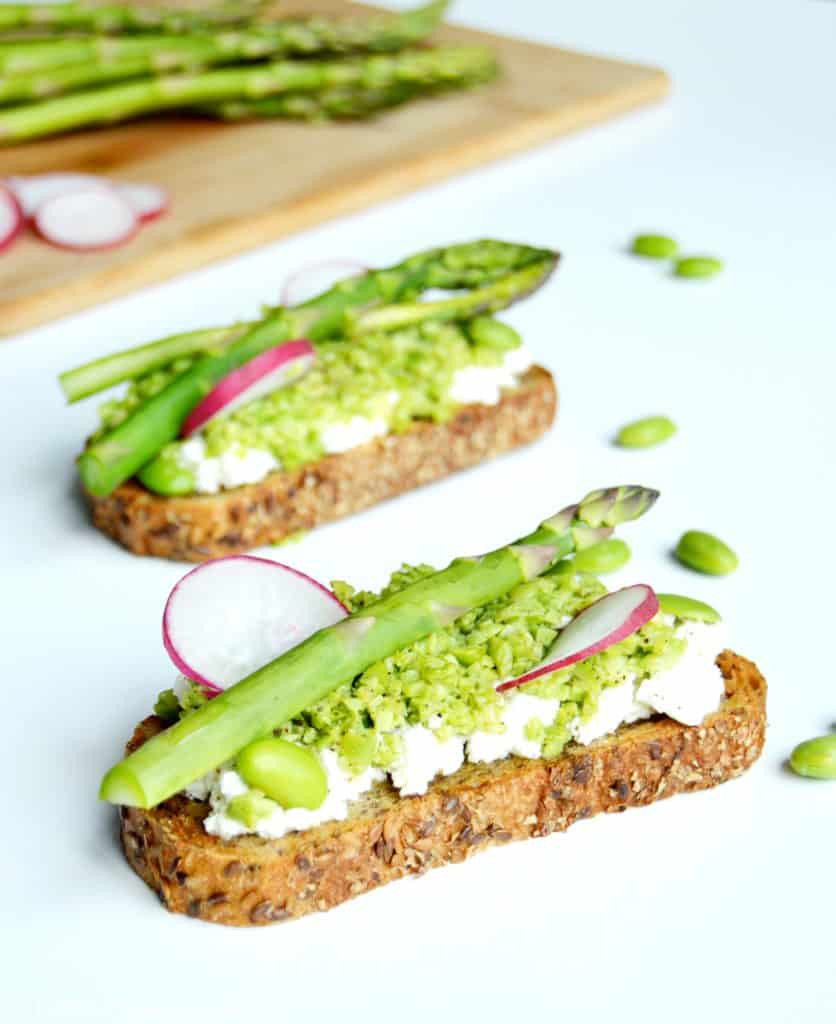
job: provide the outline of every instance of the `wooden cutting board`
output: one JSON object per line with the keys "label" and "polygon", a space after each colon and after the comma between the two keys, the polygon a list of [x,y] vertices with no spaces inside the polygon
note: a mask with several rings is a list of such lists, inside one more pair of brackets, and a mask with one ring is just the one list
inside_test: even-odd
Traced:
{"label": "wooden cutting board", "polygon": [[[660,70],[447,26],[436,35],[437,40],[484,43],[494,48],[504,70],[500,81],[468,93],[413,103],[370,122],[317,125],[275,122],[231,126],[185,117],[154,119],[0,150],[0,176],[70,170],[99,173],[123,180],[156,183],[170,190],[172,212],[140,232],[129,244],[108,252],[81,254],[58,251],[32,237],[25,237],[0,257],[0,336],[6,336],[358,209],[410,191],[661,98],[669,88],[666,75]],[[292,7],[344,13],[353,6],[333,0],[301,0]]]}

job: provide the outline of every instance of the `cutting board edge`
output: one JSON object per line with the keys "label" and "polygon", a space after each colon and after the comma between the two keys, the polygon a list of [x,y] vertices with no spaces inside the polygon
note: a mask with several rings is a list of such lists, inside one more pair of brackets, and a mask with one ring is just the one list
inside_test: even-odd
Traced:
{"label": "cutting board edge", "polygon": [[631,63],[631,68],[645,72],[644,78],[627,89],[586,100],[582,107],[532,114],[520,119],[513,132],[468,140],[460,146],[411,163],[408,180],[395,167],[369,176],[361,183],[322,190],[289,207],[280,205],[233,225],[225,224],[168,248],[150,260],[101,272],[72,284],[65,283],[31,296],[0,304],[0,341],[40,326],[271,243],[311,227],[408,194],[448,178],[544,144],[556,138],[663,99],[670,90],[670,77],[663,69]]}

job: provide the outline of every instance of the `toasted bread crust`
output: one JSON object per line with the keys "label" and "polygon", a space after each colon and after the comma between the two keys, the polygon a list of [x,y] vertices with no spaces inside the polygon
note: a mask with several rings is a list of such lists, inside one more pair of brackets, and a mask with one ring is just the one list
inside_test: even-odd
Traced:
{"label": "toasted bread crust", "polygon": [[557,399],[553,378],[547,370],[536,366],[525,373],[518,388],[505,393],[497,406],[467,405],[448,423],[417,422],[404,434],[392,434],[343,453],[327,456],[312,465],[271,474],[264,481],[215,495],[164,498],[150,492],[135,480],[127,481],[105,498],[86,495],[96,527],[136,554],[199,562],[280,541],[288,536],[346,516],[537,439],[548,430],[555,418]]}
{"label": "toasted bread crust", "polygon": [[[490,765],[466,764],[452,776],[436,779],[425,796],[402,798],[387,784],[380,784],[353,805],[348,819],[269,841],[251,835],[227,842],[207,834],[201,825],[207,805],[178,796],[151,810],[121,808],[121,837],[127,860],[170,910],[225,925],[260,925],[327,909],[390,881],[464,859],[489,846],[564,830],[576,821],[603,812],[616,812],[684,792],[708,788],[742,774],[762,752],[766,722],[766,683],[755,664],[727,650],[717,658],[727,684],[724,705],[697,727],[686,727],[665,717],[631,725],[587,747],[572,746],[555,760],[527,760],[512,756]],[[134,750],[163,726],[152,716],[139,725],[127,747]]]}

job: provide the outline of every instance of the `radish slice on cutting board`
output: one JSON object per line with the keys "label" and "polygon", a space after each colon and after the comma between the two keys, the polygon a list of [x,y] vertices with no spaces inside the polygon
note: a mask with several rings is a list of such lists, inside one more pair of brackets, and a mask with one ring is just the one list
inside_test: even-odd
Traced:
{"label": "radish slice on cutting board", "polygon": [[312,366],[315,359],[315,351],[310,342],[303,338],[279,345],[260,354],[229,373],[210,391],[188,415],[181,429],[181,436],[187,437],[206,426],[211,420],[222,414],[228,414],[236,408],[296,380]]}
{"label": "radish slice on cutting board", "polygon": [[280,304],[284,306],[295,306],[300,305],[328,290],[340,280],[357,276],[367,271],[368,267],[355,261],[333,260],[315,264],[305,267],[286,278],[280,294]]}
{"label": "radish slice on cutting board", "polygon": [[25,219],[19,201],[11,190],[4,186],[0,185],[0,253],[14,242],[24,227]]}
{"label": "radish slice on cutting board", "polygon": [[168,194],[160,187],[149,184],[116,184],[115,188],[119,195],[126,200],[140,220],[145,223],[156,219],[166,212],[169,204]]}
{"label": "radish slice on cutting board", "polygon": [[606,595],[583,610],[563,628],[540,664],[519,677],[502,683],[497,687],[497,691],[505,691],[574,664],[606,649],[634,633],[654,617],[659,609],[658,598],[650,586],[640,584],[618,590]]}
{"label": "radish slice on cutting board", "polygon": [[25,217],[32,218],[43,203],[58,196],[82,189],[99,186],[106,187],[107,179],[91,174],[64,172],[56,172],[30,176],[12,176],[5,179],[5,183],[17,197]]}
{"label": "radish slice on cutting board", "polygon": [[253,556],[231,556],[206,563],[187,573],[171,591],[164,610],[162,628],[165,648],[175,665],[182,674],[199,683],[208,696],[215,696],[225,688],[239,681],[321,629],[335,624],[348,616],[348,611],[331,591],[310,577],[284,564]]}
{"label": "radish slice on cutting board", "polygon": [[112,248],[129,240],[138,230],[139,220],[130,204],[111,187],[96,185],[63,193],[47,200],[37,208],[33,225],[44,240],[59,247],[81,252]]}

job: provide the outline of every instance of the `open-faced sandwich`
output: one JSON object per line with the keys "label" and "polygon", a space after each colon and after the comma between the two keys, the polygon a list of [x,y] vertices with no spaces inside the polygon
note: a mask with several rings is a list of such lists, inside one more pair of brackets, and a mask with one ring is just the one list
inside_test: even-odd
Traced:
{"label": "open-faced sandwich", "polygon": [[[127,393],[101,407],[101,426],[78,459],[80,477],[98,527],[134,552],[197,562],[269,543],[351,513],[536,439],[550,427],[555,415],[556,393],[550,372],[533,364],[517,332],[492,316],[544,284],[559,258],[551,251],[495,241],[482,241],[419,253],[392,267],[355,274],[308,301],[269,310],[261,321],[192,332],[114,354],[61,375],[61,384],[71,402],[128,381]],[[423,293],[440,289],[451,294],[420,301]]]}
{"label": "open-faced sandwich", "polygon": [[755,665],[725,648],[724,626],[709,606],[637,585],[608,593],[597,577],[572,571],[572,555],[648,509],[657,494],[640,486],[599,490],[542,523],[533,533],[486,555],[456,559],[444,570],[403,566],[380,594],[358,592],[342,582],[330,590],[284,565],[246,555],[221,559],[187,573],[168,598],[163,623],[165,646],[181,673],[172,689],[160,694],[154,714],[136,727],[125,758],[105,775],[100,796],[121,807],[121,834],[126,857],[170,910],[230,925],[263,924],[329,908],[391,880],[463,859],[489,846],[563,830],[579,819],[718,784],[743,772],[760,754],[764,740],[766,684]]}

